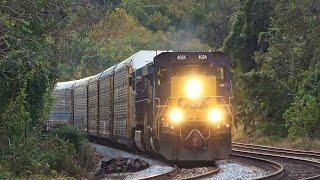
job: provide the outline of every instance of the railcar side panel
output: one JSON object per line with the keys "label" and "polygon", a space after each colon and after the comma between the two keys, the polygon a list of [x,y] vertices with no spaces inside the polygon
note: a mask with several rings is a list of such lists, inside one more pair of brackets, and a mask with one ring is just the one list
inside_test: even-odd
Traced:
{"label": "railcar side panel", "polygon": [[127,144],[130,136],[131,135],[127,132],[131,132],[131,127],[130,108],[129,110],[131,95],[129,88],[129,83],[130,67],[126,66],[125,66],[115,71],[114,82],[114,123],[113,121],[114,127],[114,134],[117,139],[117,143],[118,142],[122,144]]}
{"label": "railcar side panel", "polygon": [[112,87],[113,81],[112,82],[113,76],[104,76],[106,77],[101,77],[99,81],[100,84],[99,89],[100,89],[99,96],[99,135],[104,137],[108,137],[112,134],[111,133],[112,124],[111,124],[113,108],[112,102],[113,92],[113,85]]}
{"label": "railcar side panel", "polygon": [[86,85],[82,85],[74,88],[74,125],[77,126],[80,130],[87,131],[87,87]]}
{"label": "railcar side panel", "polygon": [[93,78],[90,81],[88,85],[88,133],[92,135],[98,135],[98,131],[99,115],[98,107],[99,103],[98,94],[99,96],[99,80],[98,82],[99,75],[98,75]]}
{"label": "railcar side panel", "polygon": [[54,100],[53,103],[51,114],[49,119],[47,122],[47,126],[51,127],[60,124],[66,124],[71,123],[71,117],[72,112],[71,103],[71,89],[57,89],[59,90],[54,90],[53,95]]}

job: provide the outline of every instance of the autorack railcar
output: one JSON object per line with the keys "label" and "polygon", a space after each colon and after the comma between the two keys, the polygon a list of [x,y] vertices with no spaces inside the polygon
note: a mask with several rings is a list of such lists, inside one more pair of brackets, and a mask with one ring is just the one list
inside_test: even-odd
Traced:
{"label": "autorack railcar", "polygon": [[[230,59],[221,52],[180,52],[158,51],[140,51],[127,59],[97,75],[68,83],[68,86],[62,86],[64,82],[58,83],[54,92],[56,99],[54,106],[68,104],[71,108],[63,109],[60,113],[65,114],[62,122],[73,124],[93,136],[100,137],[144,151],[160,154],[168,160],[175,161],[213,161],[226,158],[231,150],[231,134],[232,114],[230,101],[232,97],[232,75],[230,71]],[[70,97],[70,101],[60,100],[59,93],[63,87],[67,87],[65,91]],[[53,108],[52,117],[56,117],[60,112]],[[62,121],[62,119],[55,119],[49,118],[50,122],[57,121]]]}

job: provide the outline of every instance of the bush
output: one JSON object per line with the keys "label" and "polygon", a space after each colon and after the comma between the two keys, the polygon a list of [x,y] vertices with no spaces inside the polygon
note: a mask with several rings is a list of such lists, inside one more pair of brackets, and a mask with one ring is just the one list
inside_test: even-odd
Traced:
{"label": "bush", "polygon": [[67,142],[71,143],[75,148],[77,153],[76,158],[78,160],[78,164],[83,168],[87,170],[89,170],[93,169],[96,164],[97,158],[94,148],[93,149],[87,139],[85,139],[85,137],[82,131],[75,127],[71,125],[60,125],[56,127],[52,133],[54,135],[62,139]]}
{"label": "bush", "polygon": [[281,123],[270,122],[266,122],[259,124],[259,126],[257,128],[259,133],[260,131],[262,136],[267,136],[267,137],[271,136],[286,137],[287,133],[287,130],[285,125]]}
{"label": "bush", "polygon": [[43,135],[39,135],[23,139],[9,146],[3,150],[1,156],[4,156],[0,160],[0,179],[14,177],[56,177],[61,175],[77,177],[80,175],[81,169],[90,170],[95,166],[97,158],[94,150],[81,132],[76,128],[69,125],[64,126],[60,126],[55,129],[51,133]]}
{"label": "bush", "polygon": [[60,126],[56,126],[53,132],[53,134],[66,141],[74,145],[75,147],[77,152],[79,152],[83,142],[85,141],[85,137],[83,133],[77,128],[71,125],[58,125]]}
{"label": "bush", "polygon": [[61,174],[71,175],[72,176],[76,176],[80,171],[80,165],[78,165],[75,158],[76,154],[76,150],[74,144],[70,144],[69,142],[62,139],[56,136],[52,136],[54,137],[44,137],[44,139],[41,145],[44,151],[43,156],[41,158],[46,160],[49,165],[51,170],[50,175],[55,175],[56,173],[57,172]]}
{"label": "bush", "polygon": [[317,101],[317,98],[309,94],[310,95],[306,94],[299,98],[297,97],[290,108],[288,109],[284,115],[284,117],[287,121],[288,125],[290,126],[289,131],[289,137],[293,138],[300,137],[309,137],[313,138],[316,137],[320,137],[319,127],[320,129],[320,119],[319,121],[320,114],[320,110],[319,105]]}
{"label": "bush", "polygon": [[319,107],[320,101],[320,69],[319,64],[313,72],[309,72],[305,73],[305,80],[301,82],[301,86],[298,92],[294,98],[294,100],[290,107],[288,108],[284,114],[284,118],[289,126],[289,137],[292,138],[305,137],[316,138],[320,138],[320,134],[319,130],[320,126],[320,105]]}
{"label": "bush", "polygon": [[49,137],[37,137],[31,138],[14,145],[10,146],[8,152],[1,163],[7,169],[15,176],[31,176],[36,174],[40,175],[51,176],[56,176],[58,173],[70,175],[75,175],[79,172],[80,168],[76,163],[74,159],[75,151],[74,146],[54,136]]}
{"label": "bush", "polygon": [[11,173],[3,169],[2,168],[0,165],[0,179],[8,179],[12,176]]}
{"label": "bush", "polygon": [[78,160],[81,167],[88,171],[92,170],[96,165],[98,160],[98,157],[96,153],[95,154],[95,150],[87,140],[85,140],[82,144],[80,149],[78,153]]}

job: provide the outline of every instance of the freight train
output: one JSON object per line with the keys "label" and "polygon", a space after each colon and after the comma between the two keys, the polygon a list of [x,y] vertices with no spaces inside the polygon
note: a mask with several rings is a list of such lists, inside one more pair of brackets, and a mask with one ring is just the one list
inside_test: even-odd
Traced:
{"label": "freight train", "polygon": [[171,161],[213,161],[226,158],[231,150],[231,128],[233,116],[231,107],[232,89],[232,74],[230,70],[230,58],[221,52],[183,52],[161,51],[140,51],[123,61],[96,75],[78,80],[66,82],[60,82],[56,84],[53,94],[54,98],[53,106],[50,117],[46,123],[47,128],[60,124],[71,124],[82,130],[87,134],[138,149],[141,151],[159,154]]}

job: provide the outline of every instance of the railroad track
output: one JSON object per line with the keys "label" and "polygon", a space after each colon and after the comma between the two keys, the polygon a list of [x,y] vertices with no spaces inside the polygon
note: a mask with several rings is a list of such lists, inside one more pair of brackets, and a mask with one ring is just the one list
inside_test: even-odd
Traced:
{"label": "railroad track", "polygon": [[261,146],[249,144],[233,143],[232,146],[232,153],[254,157],[266,159],[273,161],[280,164],[284,167],[285,174],[283,179],[320,179],[320,162],[312,159],[319,158],[318,152],[308,151],[293,150],[291,149],[277,148],[265,146]]}
{"label": "railroad track", "polygon": [[138,180],[163,180],[172,179],[189,180],[199,179],[215,175],[216,174],[220,171],[220,168],[218,167],[212,167],[211,170],[210,170],[206,172],[201,174],[188,177],[187,178],[179,177],[180,174],[183,173],[182,169],[180,168],[175,167],[174,169],[168,172],[161,174],[154,175],[146,177],[141,178]]}
{"label": "railroad track", "polygon": [[[283,178],[285,174],[284,167],[280,164],[276,162],[270,160],[254,157],[241,154],[237,153],[232,153],[231,155],[230,153],[230,158],[235,161],[244,162],[255,165],[261,167],[266,170],[272,172],[268,174],[268,175],[255,178],[254,179],[258,180],[281,179]],[[209,178],[217,174],[220,170],[220,168],[218,167],[201,174],[185,178],[179,177],[179,175],[183,173],[181,168],[175,168],[172,170],[168,172],[161,174],[154,175],[142,178],[139,180],[148,180],[152,179],[153,180],[176,179],[189,180],[196,179]]]}
{"label": "railroad track", "polygon": [[257,150],[262,151],[268,153],[273,153],[282,154],[288,156],[292,156],[305,158],[317,160],[320,160],[320,152],[312,151],[306,151],[291,149],[281,148],[266,146],[250,144],[239,143],[233,142],[232,145],[232,147],[239,149],[246,149]]}
{"label": "railroad track", "polygon": [[267,174],[269,175],[253,178],[257,180],[259,179],[262,180],[277,179],[281,179],[283,178],[285,174],[284,167],[280,164],[274,161],[269,160],[251,156],[242,154],[240,153],[234,152],[230,154],[230,158],[237,161],[243,162],[247,162],[248,164],[252,164],[262,168],[263,169],[272,173]]}

